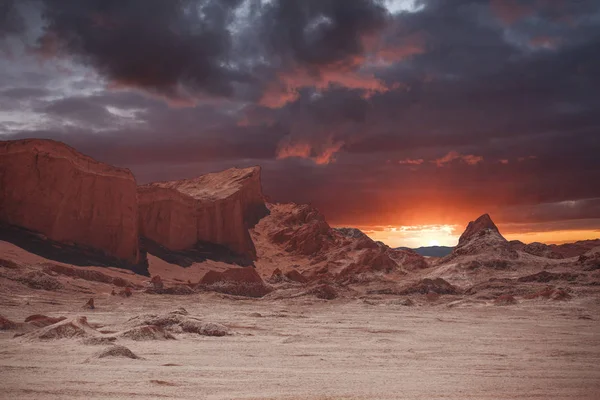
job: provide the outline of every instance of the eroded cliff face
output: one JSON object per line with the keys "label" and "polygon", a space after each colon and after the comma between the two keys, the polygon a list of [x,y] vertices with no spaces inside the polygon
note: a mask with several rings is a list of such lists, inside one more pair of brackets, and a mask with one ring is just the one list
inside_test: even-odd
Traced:
{"label": "eroded cliff face", "polygon": [[156,186],[140,186],[138,190],[139,222],[140,234],[153,241],[171,250],[183,250],[194,246],[198,240],[196,221],[195,203],[193,199],[175,190]]}
{"label": "eroded cliff face", "polygon": [[135,179],[129,170],[118,168],[99,162],[76,151],[65,144],[50,140],[29,139],[0,142],[0,222],[38,232],[54,241],[88,247],[132,264],[138,264],[140,256],[138,242],[138,213]]}
{"label": "eroded cliff face", "polygon": [[140,229],[142,235],[172,250],[182,250],[190,247],[199,241],[221,244],[240,254],[256,259],[256,250],[247,230],[268,212],[265,205],[260,182],[260,166],[242,169],[232,168],[221,172],[208,174],[192,179],[154,183],[142,186],[138,190],[140,209]]}

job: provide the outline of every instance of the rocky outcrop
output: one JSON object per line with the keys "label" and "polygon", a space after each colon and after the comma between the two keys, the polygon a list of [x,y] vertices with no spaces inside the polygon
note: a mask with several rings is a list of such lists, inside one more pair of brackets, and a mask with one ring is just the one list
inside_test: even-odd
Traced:
{"label": "rocky outcrop", "polygon": [[488,214],[484,214],[478,218],[474,221],[470,221],[466,229],[460,237],[459,242],[457,247],[463,246],[474,240],[478,237],[481,237],[487,235],[494,235],[501,236],[496,226],[493,222]]}
{"label": "rocky outcrop", "polygon": [[264,282],[254,268],[250,267],[229,268],[222,272],[212,271],[208,271],[199,282],[198,288],[233,295],[249,297],[262,297],[272,291]]}
{"label": "rocky outcrop", "polygon": [[132,264],[138,264],[140,257],[138,242],[138,221],[135,179],[129,170],[118,168],[99,162],[76,151],[67,145],[51,140],[29,139],[24,140],[0,142],[0,223],[36,232],[53,241],[69,244],[100,251],[108,256]]}
{"label": "rocky outcrop", "polygon": [[557,251],[558,247],[554,245],[549,245],[542,243],[534,242],[527,244],[517,240],[513,240],[509,242],[510,247],[514,250],[519,251],[540,257],[554,259],[561,259],[565,258],[561,252]]}
{"label": "rocky outcrop", "polygon": [[267,213],[260,182],[260,166],[242,169],[234,168],[217,173],[212,173],[192,179],[154,183],[138,187],[138,194],[140,213],[139,222],[141,235],[171,250],[182,250],[192,247],[198,242],[207,242],[223,245],[238,253],[256,259],[256,250],[247,230]]}
{"label": "rocky outcrop", "polygon": [[578,257],[577,262],[578,265],[583,266],[584,270],[591,271],[600,270],[600,246],[593,249]]}
{"label": "rocky outcrop", "polygon": [[594,239],[592,240],[587,240],[579,241],[572,243],[567,243],[558,245],[554,244],[549,245],[554,252],[560,254],[565,258],[566,258],[584,255],[585,253],[594,249],[600,247],[600,239]]}
{"label": "rocky outcrop", "polygon": [[459,256],[465,256],[484,255],[501,259],[514,259],[518,258],[518,253],[504,237],[500,233],[488,214],[484,214],[474,221],[469,222],[468,226],[459,239],[458,244],[450,255],[442,259],[443,263]]}
{"label": "rocky outcrop", "polygon": [[412,294],[422,294],[435,293],[440,295],[444,294],[455,295],[460,293],[459,289],[453,285],[441,278],[432,279],[426,278],[405,287],[402,291],[398,292],[403,295]]}
{"label": "rocky outcrop", "polygon": [[[323,280],[347,283],[366,283],[373,280],[377,280],[390,273],[405,274],[407,270],[414,270],[428,267],[427,261],[421,256],[409,250],[394,250],[380,242],[376,242],[357,228],[332,228],[318,210],[311,206],[289,203],[287,204],[269,204],[270,215],[262,219],[251,232],[256,243],[262,260],[267,260],[272,266],[271,271],[284,265],[296,265],[295,269],[310,281],[319,281]],[[275,282],[284,278],[279,273],[270,278]],[[285,263],[273,262],[282,258],[287,259]],[[278,258],[273,257],[274,251]]]}
{"label": "rocky outcrop", "polygon": [[409,271],[423,269],[430,267],[425,258],[421,255],[412,250],[408,249],[389,249],[387,253],[391,259],[395,261],[398,265]]}
{"label": "rocky outcrop", "polygon": [[310,256],[314,256],[331,248],[336,245],[336,236],[333,230],[325,220],[324,216],[315,209],[309,205],[286,204],[272,209],[273,217],[278,223],[267,233],[272,242],[283,247],[288,252],[295,254]]}

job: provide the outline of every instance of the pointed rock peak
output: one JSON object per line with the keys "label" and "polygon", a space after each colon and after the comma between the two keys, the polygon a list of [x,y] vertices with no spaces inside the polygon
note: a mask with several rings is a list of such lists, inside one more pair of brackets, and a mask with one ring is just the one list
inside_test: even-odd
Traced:
{"label": "pointed rock peak", "polygon": [[477,236],[482,232],[491,231],[495,232],[499,234],[498,228],[494,223],[489,215],[490,214],[484,214],[478,218],[474,221],[469,222],[468,226],[459,239],[459,246],[464,243],[469,241],[473,238]]}

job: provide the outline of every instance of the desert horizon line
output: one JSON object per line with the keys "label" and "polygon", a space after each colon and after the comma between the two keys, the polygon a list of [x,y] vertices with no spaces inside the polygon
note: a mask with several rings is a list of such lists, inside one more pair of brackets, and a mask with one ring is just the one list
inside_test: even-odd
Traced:
{"label": "desert horizon line", "polygon": [[[412,248],[438,246],[453,247],[458,243],[458,238],[469,222],[474,220],[481,215],[494,213],[489,212],[477,213],[462,223],[396,224],[383,225],[379,224],[367,225],[363,223],[346,223],[330,222],[331,226],[335,228],[349,227],[359,229],[373,240],[381,242],[391,247],[403,247]],[[527,244],[537,242],[548,244],[560,244],[571,243],[584,240],[592,240],[600,238],[600,230],[594,229],[565,228],[561,229],[543,229],[533,230],[526,228],[541,223],[529,223],[501,222],[497,224],[504,237],[508,240],[518,240]],[[1,141],[0,142],[19,142],[34,141],[57,143],[99,164],[117,168],[129,172],[138,186],[143,186],[176,180],[185,180],[194,179],[194,177],[182,177],[165,180],[142,181],[138,182],[135,172],[129,168],[115,165],[100,160],[79,150],[74,146],[60,140],[34,137]],[[242,170],[256,168],[262,173],[264,166],[258,163],[246,167],[235,165],[229,166],[224,169],[217,169],[207,172],[198,173],[195,178],[232,169]],[[267,193],[264,197],[266,202],[284,204],[289,202],[274,198]],[[319,207],[315,206],[324,216],[329,221],[328,214]],[[579,221],[582,219],[572,219],[570,220],[561,220],[562,223]],[[301,205],[302,201],[291,201]],[[262,186],[262,176],[258,175]],[[418,219],[418,213],[412,219]],[[422,215],[428,215],[424,211]],[[314,205],[309,201],[307,204]],[[549,221],[553,223],[557,221]]]}

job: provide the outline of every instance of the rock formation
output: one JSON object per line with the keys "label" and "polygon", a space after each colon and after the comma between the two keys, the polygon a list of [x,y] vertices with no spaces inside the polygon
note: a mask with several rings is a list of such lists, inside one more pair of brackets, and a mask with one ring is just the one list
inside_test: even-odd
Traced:
{"label": "rock formation", "polygon": [[327,250],[335,245],[335,236],[334,232],[327,223],[323,215],[319,213],[316,209],[308,205],[285,204],[272,207],[273,219],[276,223],[268,233],[269,238],[276,244],[283,246],[285,250],[291,253],[309,256],[314,256],[318,253]]}
{"label": "rock formation", "polygon": [[580,256],[591,250],[595,248],[600,247],[600,239],[596,239],[592,240],[587,240],[579,241],[572,243],[567,243],[558,245],[554,244],[549,245],[554,252],[561,254],[565,258]]}
{"label": "rock formation", "polygon": [[522,249],[523,252],[533,255],[546,258],[555,259],[562,259],[565,257],[560,253],[554,251],[553,247],[542,243],[537,242],[533,242],[524,246]]}
{"label": "rock formation", "polygon": [[441,260],[447,261],[458,256],[469,256],[485,254],[486,255],[500,258],[506,260],[519,258],[517,251],[513,249],[511,245],[500,233],[488,214],[484,214],[474,221],[469,222],[468,226],[459,239],[458,244],[450,255]]}
{"label": "rock formation", "polygon": [[83,306],[84,309],[88,309],[92,310],[95,309],[94,300],[93,298],[90,298],[87,303]]}
{"label": "rock formation", "polygon": [[[270,271],[276,268],[284,269],[286,264],[295,266],[294,269],[309,281],[319,281],[323,279],[335,280],[347,283],[364,283],[385,274],[394,272],[403,273],[403,269],[411,270],[429,267],[423,257],[409,250],[394,250],[382,243],[376,242],[356,228],[331,228],[321,213],[311,205],[288,204],[268,204],[270,214],[261,220],[252,231],[253,237],[260,257],[257,265],[262,266],[267,263],[273,266]],[[270,278],[276,283],[284,277],[275,275]],[[294,280],[288,276],[287,280]]]}
{"label": "rock formation", "polygon": [[50,240],[100,251],[108,256],[136,265],[141,260],[138,245],[138,221],[135,179],[129,170],[114,167],[97,161],[78,152],[66,145],[52,140],[28,139],[0,142],[0,223],[27,229],[43,235]]}
{"label": "rock formation", "polygon": [[253,267],[238,267],[228,269],[222,272],[212,271],[208,271],[200,281],[198,286],[201,288],[222,293],[248,297],[262,297],[269,293],[271,289],[267,287],[262,279]]}
{"label": "rock formation", "polygon": [[260,167],[242,169],[233,168],[222,172],[208,174],[193,179],[165,182],[159,182],[139,187],[138,196],[140,211],[139,223],[141,235],[171,250],[182,250],[192,247],[198,242],[208,242],[226,246],[237,253],[254,259],[256,255],[255,247],[247,230],[267,213],[260,183]]}
{"label": "rock formation", "polygon": [[562,259],[566,257],[559,251],[559,247],[555,245],[547,245],[543,243],[535,242],[526,244],[518,240],[513,240],[508,243],[512,249],[533,255],[540,257],[546,258],[557,259]]}

